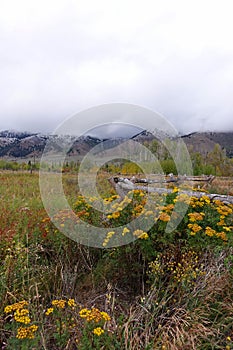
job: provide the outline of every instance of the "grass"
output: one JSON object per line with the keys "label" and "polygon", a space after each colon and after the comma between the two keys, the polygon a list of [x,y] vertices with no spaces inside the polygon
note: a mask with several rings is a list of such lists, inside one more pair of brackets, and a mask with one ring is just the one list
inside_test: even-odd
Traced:
{"label": "grass", "polygon": [[[83,246],[74,242],[62,234],[50,221],[41,201],[37,173],[0,172],[0,192],[1,200],[0,251],[2,263],[0,269],[0,295],[1,299],[0,340],[2,349],[107,349],[147,349],[188,350],[233,349],[233,309],[232,206],[223,206],[219,203],[192,200],[187,213],[175,232],[164,234],[166,220],[170,217],[172,205],[177,197],[175,192],[166,198],[158,220],[145,237],[141,232],[138,239],[130,244],[116,248],[94,248]],[[89,209],[81,196],[76,203],[79,195],[75,175],[65,174],[63,178],[64,190],[70,204],[78,216],[86,214],[86,220],[99,222],[104,219]],[[134,196],[134,202],[113,217],[106,218],[104,224],[108,229],[142,212],[144,196],[139,193]],[[106,205],[111,206],[111,199],[114,194],[106,179],[108,175],[98,174],[98,185],[102,198],[108,197]],[[220,179],[214,184],[217,191],[218,182],[227,187],[230,181]],[[26,324],[22,314],[29,316],[30,322]],[[219,220],[225,221],[219,226]],[[225,187],[225,194],[230,191]]]}

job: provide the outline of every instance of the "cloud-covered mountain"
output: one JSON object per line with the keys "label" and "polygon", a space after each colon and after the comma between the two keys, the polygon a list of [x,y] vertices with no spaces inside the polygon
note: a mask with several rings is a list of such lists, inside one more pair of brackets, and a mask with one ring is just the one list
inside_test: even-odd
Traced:
{"label": "cloud-covered mountain", "polygon": [[[51,155],[62,151],[62,147],[68,142],[72,145],[67,154],[68,157],[78,156],[82,157],[94,147],[100,144],[103,140],[93,136],[85,135],[78,138],[65,136],[50,135],[46,135],[27,132],[21,132],[4,130],[0,132],[0,157],[12,159],[29,159],[33,157],[40,158],[45,148],[47,142],[49,139],[49,149],[46,150],[51,153]],[[204,154],[212,151],[216,143],[226,150],[226,152],[229,157],[233,157],[233,132],[224,133],[210,132],[206,132],[202,133],[194,133],[187,135],[183,135],[182,138],[190,150]],[[149,132],[145,130],[131,137],[135,141],[142,142],[146,141],[150,142],[155,137]],[[105,140],[104,147],[105,149],[114,147],[125,139],[118,137],[114,139]]]}

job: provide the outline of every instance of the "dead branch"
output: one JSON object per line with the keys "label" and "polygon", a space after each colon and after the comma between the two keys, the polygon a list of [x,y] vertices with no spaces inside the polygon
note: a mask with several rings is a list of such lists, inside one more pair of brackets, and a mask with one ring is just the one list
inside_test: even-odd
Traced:
{"label": "dead branch", "polygon": [[[146,186],[141,186],[135,185],[135,178],[132,178],[133,182],[127,178],[119,177],[113,177],[109,179],[109,181],[116,191],[122,200],[125,196],[125,195],[128,191],[135,190],[141,190],[145,191],[149,193],[156,193],[161,194],[166,193],[170,193],[174,190],[170,189],[164,188],[158,188]],[[227,195],[215,194],[211,194],[204,192],[197,191],[193,191],[179,190],[179,193],[185,194],[189,196],[193,196],[199,198],[203,196],[207,196],[211,200],[219,200],[225,203],[226,204],[233,204],[233,196]],[[147,182],[148,184],[152,182]]]}

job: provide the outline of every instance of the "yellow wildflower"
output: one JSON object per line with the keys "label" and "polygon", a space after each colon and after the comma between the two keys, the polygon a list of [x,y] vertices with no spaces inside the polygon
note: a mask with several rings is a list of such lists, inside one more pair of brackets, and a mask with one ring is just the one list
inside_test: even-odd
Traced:
{"label": "yellow wildflower", "polygon": [[204,196],[201,197],[200,201],[204,201],[206,204],[210,204],[210,198],[209,197],[204,195]]}
{"label": "yellow wildflower", "polygon": [[68,299],[68,302],[67,303],[69,307],[75,307],[76,305],[75,301],[73,300],[75,299]]}
{"label": "yellow wildflower", "polygon": [[232,213],[232,210],[229,206],[225,205],[221,205],[216,208],[216,209],[220,215],[227,216]]}
{"label": "yellow wildflower", "polygon": [[101,315],[103,319],[103,320],[108,321],[112,320],[111,319],[109,315],[107,314],[109,313],[107,313],[103,311],[102,310]]}
{"label": "yellow wildflower", "polygon": [[159,216],[159,219],[162,221],[166,222],[170,221],[170,216],[166,213],[162,212]]}
{"label": "yellow wildflower", "polygon": [[215,235],[216,233],[216,231],[210,227],[208,225],[205,230],[206,235],[210,236],[211,237]]}
{"label": "yellow wildflower", "polygon": [[81,318],[85,318],[90,314],[90,310],[89,310],[85,308],[81,310],[80,309],[79,315]]}
{"label": "yellow wildflower", "polygon": [[39,326],[33,325],[32,325],[28,327],[20,327],[18,328],[16,338],[21,339],[26,339],[24,338],[32,339],[36,336],[33,334],[37,331],[38,327]]}
{"label": "yellow wildflower", "polygon": [[79,315],[82,318],[84,318],[89,322],[93,321],[97,323],[101,321],[101,320],[108,321],[110,320],[110,317],[106,312],[102,311],[102,313],[99,309],[95,308],[89,309],[83,308],[85,309],[80,310]]}
{"label": "yellow wildflower", "polygon": [[100,310],[99,310],[96,308],[92,308],[90,313],[86,318],[88,322],[89,322],[93,321],[97,323],[101,321],[102,317]]}
{"label": "yellow wildflower", "polygon": [[131,231],[126,227],[123,229],[122,236],[123,236],[129,232]]}
{"label": "yellow wildflower", "polygon": [[193,212],[195,213],[190,213],[188,214],[189,218],[190,223],[191,222],[194,222],[198,220],[203,220],[203,218],[205,214],[203,213]]}
{"label": "yellow wildflower", "polygon": [[147,233],[142,230],[138,229],[134,231],[133,234],[135,236],[138,238],[143,239],[147,239],[149,237]]}
{"label": "yellow wildflower", "polygon": [[65,307],[66,301],[62,299],[58,300],[53,300],[52,303],[53,306],[57,306],[58,308],[62,308],[63,309]]}
{"label": "yellow wildflower", "polygon": [[115,233],[115,231],[110,231],[109,233],[108,231],[106,238],[105,237],[104,241],[102,245],[105,247],[108,243],[111,238]]}
{"label": "yellow wildflower", "polygon": [[120,214],[119,212],[115,212],[112,214],[112,218],[115,219],[119,218]]}
{"label": "yellow wildflower", "polygon": [[104,332],[104,330],[100,327],[98,327],[94,329],[93,332],[95,335],[99,336],[103,334]]}
{"label": "yellow wildflower", "polygon": [[48,308],[46,312],[45,313],[46,316],[50,315],[52,312],[53,314],[54,308]]}
{"label": "yellow wildflower", "polygon": [[195,223],[196,224],[188,224],[188,228],[189,228],[194,232],[196,233],[200,231],[201,229],[202,231],[202,227]]}
{"label": "yellow wildflower", "polygon": [[9,305],[6,306],[4,310],[5,313],[9,313],[16,310],[21,309],[28,305],[28,302],[24,300],[22,301],[20,301],[20,302]]}
{"label": "yellow wildflower", "polygon": [[225,221],[222,219],[216,224],[219,226],[224,226],[225,225]]}
{"label": "yellow wildflower", "polygon": [[17,309],[14,314],[14,318],[16,322],[25,323],[23,324],[28,324],[32,321],[31,320],[28,315],[29,314],[29,310],[25,309]]}
{"label": "yellow wildflower", "polygon": [[170,211],[173,209],[174,209],[174,204],[168,204],[165,208],[165,210]]}
{"label": "yellow wildflower", "polygon": [[217,234],[216,232],[216,237],[220,238],[224,241],[227,241],[228,239],[225,232],[218,232]]}

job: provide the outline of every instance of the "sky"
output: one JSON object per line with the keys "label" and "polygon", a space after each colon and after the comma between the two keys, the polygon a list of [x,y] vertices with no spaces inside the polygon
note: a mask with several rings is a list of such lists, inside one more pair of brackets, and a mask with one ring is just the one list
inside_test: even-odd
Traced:
{"label": "sky", "polygon": [[[103,104],[116,103],[134,104],[163,115],[181,134],[196,131],[233,131],[233,23],[232,19],[233,7],[232,0],[213,1],[205,0],[139,0],[84,0],[42,0],[38,1],[24,0],[0,0],[0,130],[11,129],[22,131],[45,132],[52,132],[68,118],[89,108]],[[95,122],[102,123],[101,114],[96,113]],[[80,117],[80,124],[85,129],[85,120]]]}

